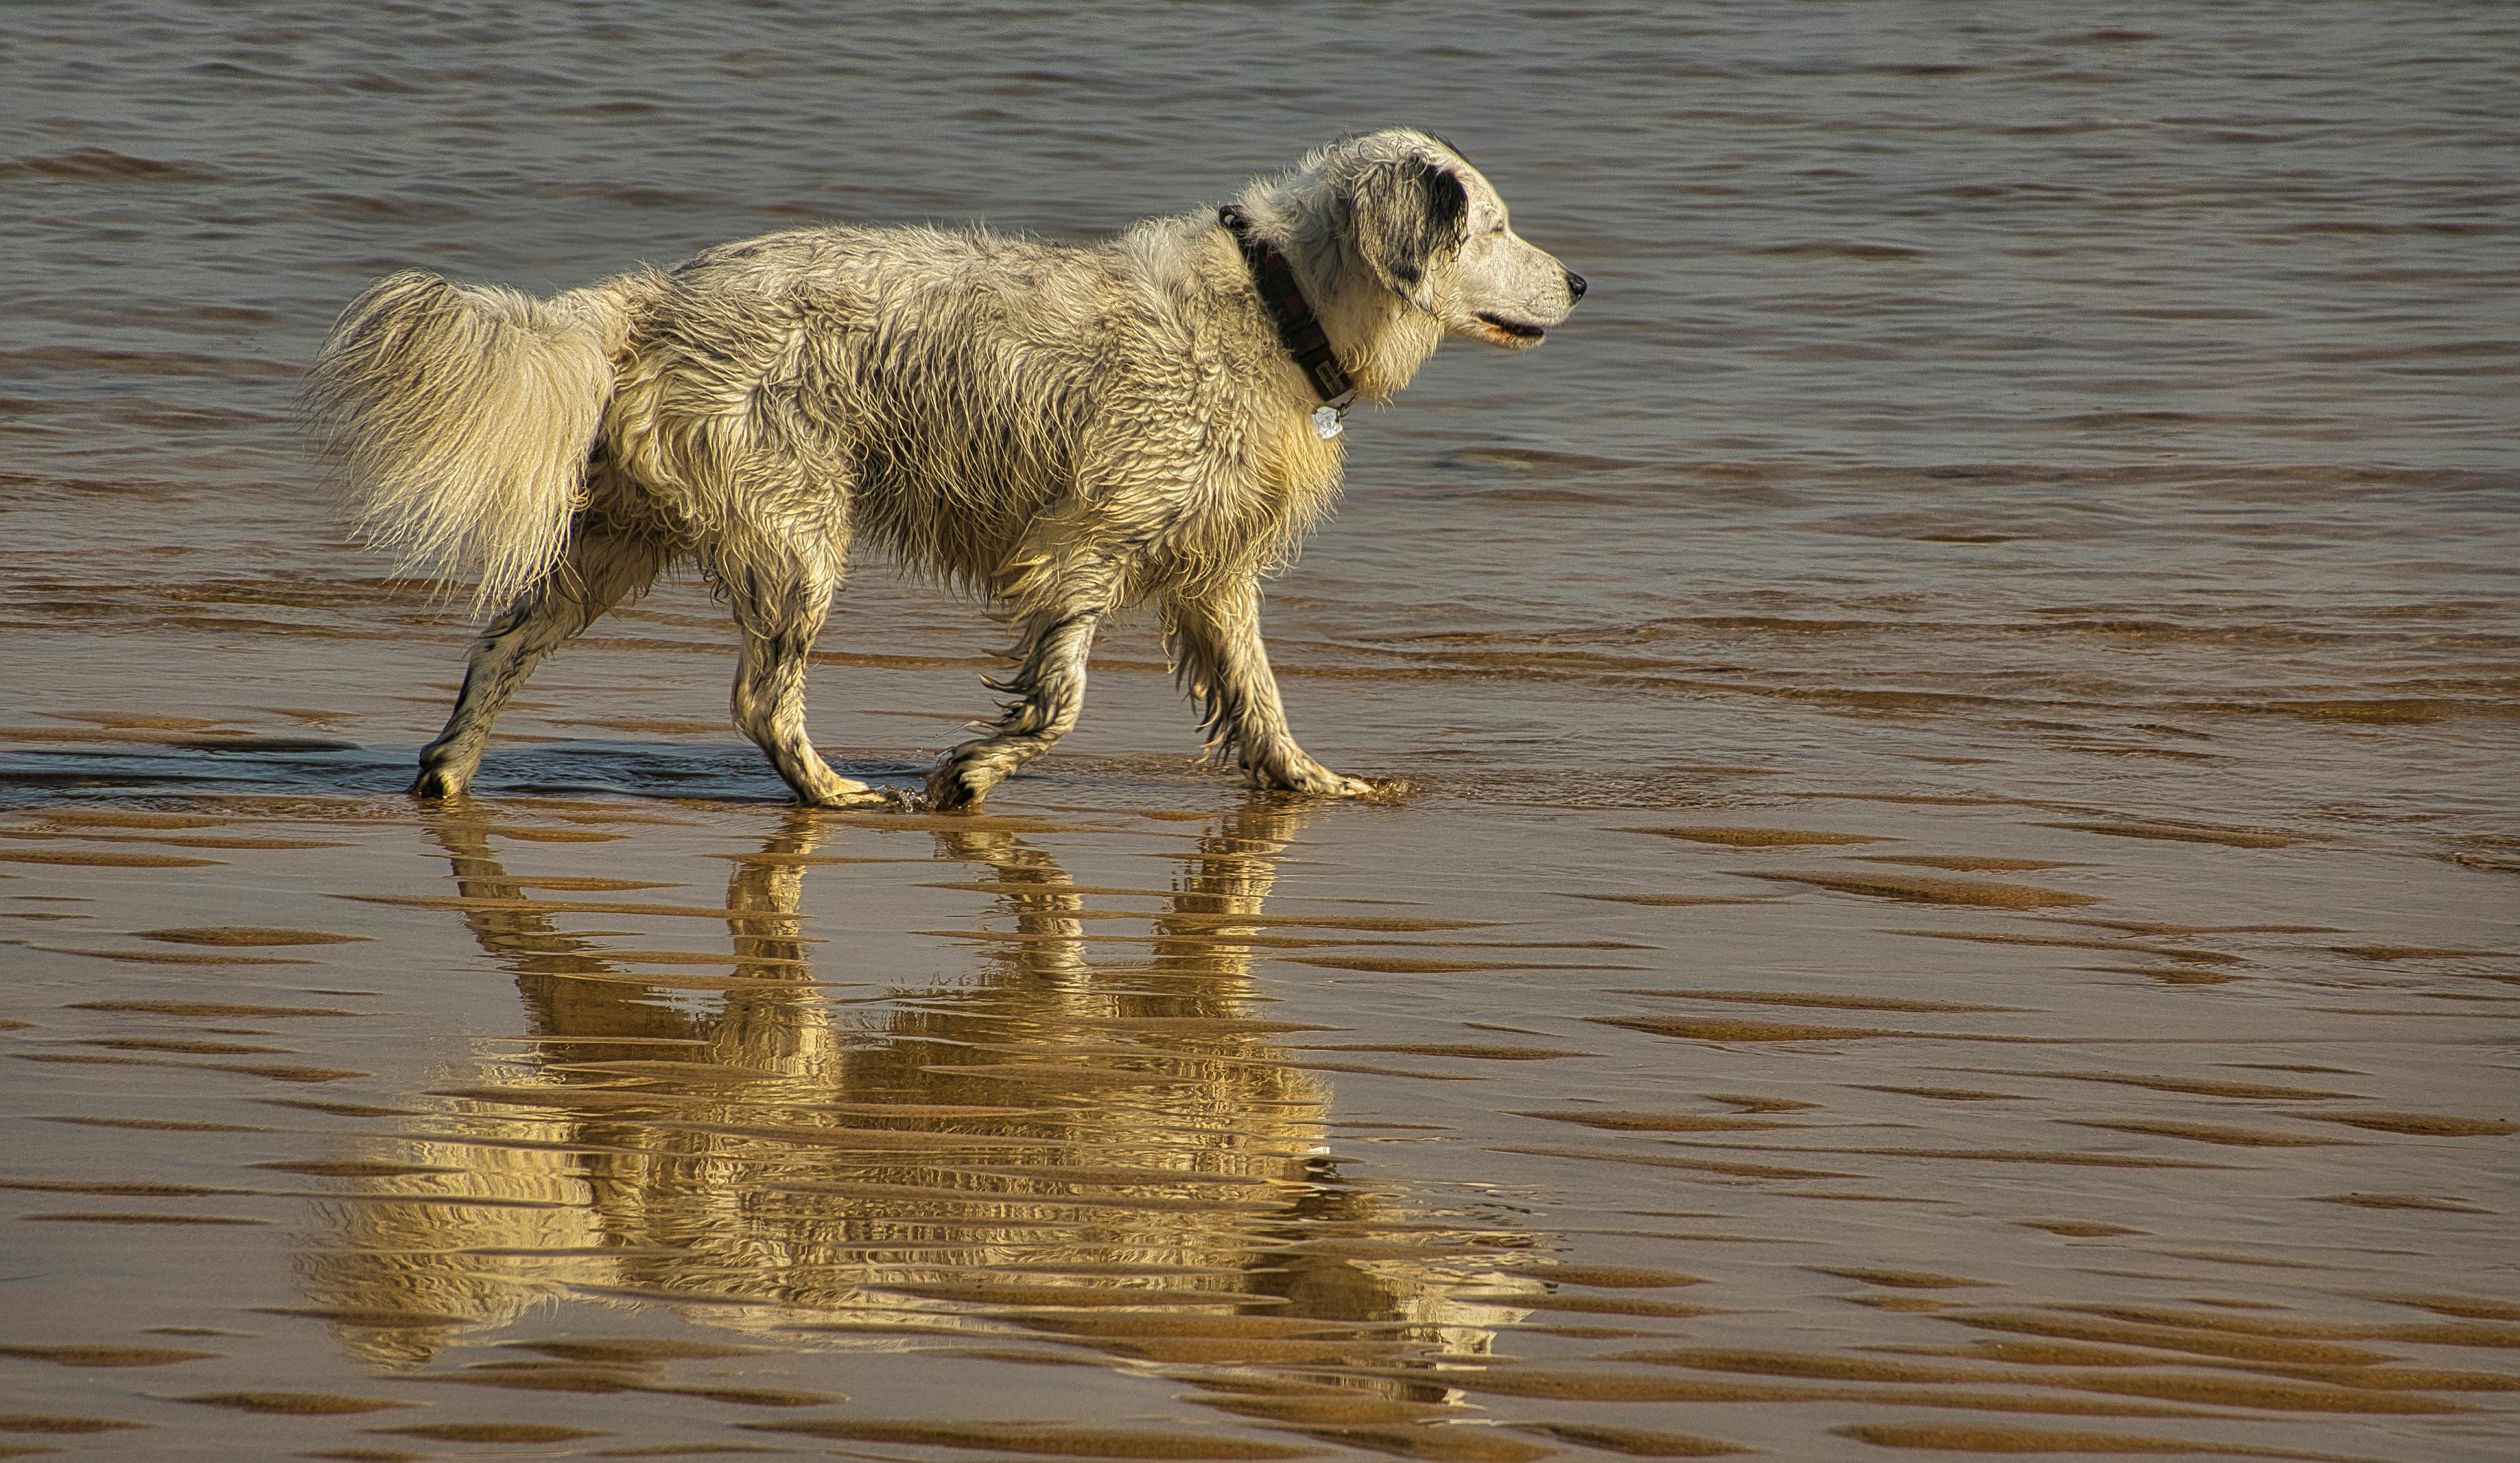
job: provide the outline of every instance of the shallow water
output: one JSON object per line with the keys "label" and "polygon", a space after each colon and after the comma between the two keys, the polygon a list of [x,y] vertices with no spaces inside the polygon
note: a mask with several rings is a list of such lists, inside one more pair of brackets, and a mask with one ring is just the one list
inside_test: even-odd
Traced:
{"label": "shallow water", "polygon": [[[709,12],[631,2],[571,10],[62,7],[0,36],[0,504],[17,552],[0,560],[0,1446],[159,1458],[755,1447],[881,1457],[1690,1456],[1749,1447],[1795,1460],[2068,1451],[2435,1460],[2507,1455],[2520,1308],[2511,1243],[2520,687],[2508,90],[2517,32],[2492,7],[1905,8],[1346,7]],[[1362,806],[1256,799],[1203,771],[1147,625],[1104,642],[1085,730],[975,819],[799,815],[724,719],[725,617],[692,585],[660,591],[547,668],[503,725],[474,804],[432,812],[399,795],[459,674],[462,617],[341,542],[286,423],[297,367],[361,282],[406,262],[545,289],[807,219],[971,219],[1075,238],[1209,199],[1334,133],[1399,119],[1454,137],[1594,291],[1538,355],[1443,354],[1394,412],[1354,420],[1347,506],[1271,597],[1272,643],[1312,750],[1409,791]],[[823,643],[814,727],[846,773],[901,784],[987,702],[982,616],[871,565]]]}

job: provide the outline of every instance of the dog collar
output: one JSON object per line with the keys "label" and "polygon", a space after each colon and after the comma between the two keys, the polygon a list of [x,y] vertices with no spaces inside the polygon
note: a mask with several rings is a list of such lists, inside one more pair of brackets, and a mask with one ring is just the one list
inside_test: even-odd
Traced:
{"label": "dog collar", "polygon": [[1316,314],[1303,294],[1283,254],[1252,233],[1250,218],[1236,204],[1219,208],[1219,222],[1233,235],[1283,346],[1301,369],[1323,404],[1312,413],[1313,427],[1323,440],[1334,439],[1343,429],[1343,418],[1358,394],[1349,376],[1338,363]]}

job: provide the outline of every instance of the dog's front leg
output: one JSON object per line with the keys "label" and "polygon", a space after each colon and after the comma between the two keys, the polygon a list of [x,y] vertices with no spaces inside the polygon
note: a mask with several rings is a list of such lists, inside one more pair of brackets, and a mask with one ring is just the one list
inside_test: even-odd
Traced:
{"label": "dog's front leg", "polygon": [[1083,708],[1088,655],[1102,612],[1088,609],[1059,612],[1027,623],[1017,648],[1019,666],[1008,680],[990,682],[991,687],[1016,695],[996,720],[986,724],[988,733],[953,747],[940,758],[925,779],[929,806],[943,812],[976,808],[993,787],[1026,764],[1048,752],[1076,723]]}
{"label": "dog's front leg", "polygon": [[1302,751],[1287,725],[1281,697],[1260,633],[1258,588],[1248,581],[1197,597],[1168,596],[1164,607],[1167,651],[1180,683],[1201,704],[1203,727],[1220,758],[1231,751],[1257,785],[1321,795],[1355,796],[1372,790],[1367,782],[1332,772]]}

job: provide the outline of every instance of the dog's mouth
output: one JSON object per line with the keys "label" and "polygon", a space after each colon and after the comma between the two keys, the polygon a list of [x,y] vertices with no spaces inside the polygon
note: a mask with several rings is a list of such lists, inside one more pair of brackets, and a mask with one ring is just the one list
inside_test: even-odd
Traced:
{"label": "dog's mouth", "polygon": [[1523,340],[1538,341],[1546,334],[1544,327],[1513,321],[1492,313],[1479,312],[1478,319],[1509,336]]}

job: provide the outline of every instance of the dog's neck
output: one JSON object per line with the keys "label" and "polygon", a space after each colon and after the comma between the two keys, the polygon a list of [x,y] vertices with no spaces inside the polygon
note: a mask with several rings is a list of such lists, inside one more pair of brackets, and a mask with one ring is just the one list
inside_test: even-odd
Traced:
{"label": "dog's neck", "polygon": [[[1266,197],[1218,211],[1220,221],[1237,246],[1272,319],[1281,322],[1282,342],[1287,333],[1261,268],[1253,259],[1255,244],[1280,260],[1288,287],[1310,315],[1310,322],[1353,396],[1381,403],[1406,386],[1440,342],[1442,328],[1430,315],[1351,270],[1341,269],[1331,256],[1344,246],[1332,237],[1316,238],[1289,219]],[[1264,224],[1288,237],[1283,246],[1260,237]],[[1317,394],[1326,403],[1338,393],[1322,391],[1322,380],[1306,370]],[[1244,220],[1239,229],[1224,217],[1230,211]],[[1302,357],[1290,340],[1286,347],[1302,367]]]}
{"label": "dog's neck", "polygon": [[1330,344],[1326,332],[1284,255],[1253,231],[1251,220],[1238,205],[1229,204],[1219,209],[1219,221],[1234,237],[1257,290],[1276,327],[1280,341],[1306,377],[1324,407],[1343,413],[1359,393]]}

